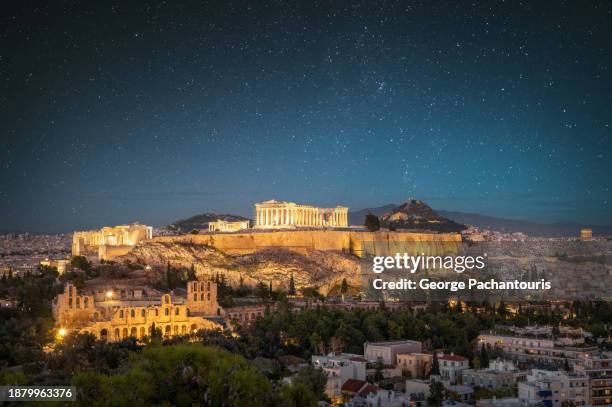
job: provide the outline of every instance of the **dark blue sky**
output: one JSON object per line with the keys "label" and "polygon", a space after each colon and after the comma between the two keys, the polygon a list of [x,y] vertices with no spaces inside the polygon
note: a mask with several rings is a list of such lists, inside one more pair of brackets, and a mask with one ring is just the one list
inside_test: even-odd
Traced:
{"label": "dark blue sky", "polygon": [[252,216],[253,202],[274,198],[324,206],[342,204],[357,209],[421,198],[435,208],[549,222],[573,220],[591,223],[612,223],[612,122],[612,2],[411,2],[335,1],[223,2],[163,2],[139,6],[119,3],[83,2],[15,6],[3,10],[0,43],[0,231],[66,231],[134,221],[160,225],[207,210]]}

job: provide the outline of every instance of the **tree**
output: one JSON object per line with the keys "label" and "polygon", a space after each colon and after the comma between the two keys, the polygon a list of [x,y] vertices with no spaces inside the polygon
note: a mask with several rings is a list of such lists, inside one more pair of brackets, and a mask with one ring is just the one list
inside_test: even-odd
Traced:
{"label": "tree", "polygon": [[432,366],[431,370],[430,375],[438,375],[440,374],[438,357],[437,358],[437,353],[434,349],[433,355]]}
{"label": "tree", "polygon": [[191,230],[190,234],[195,235],[199,234],[199,230],[195,229],[192,229],[192,232]]}
{"label": "tree", "polygon": [[269,289],[264,283],[260,281],[255,288],[254,293],[257,297],[264,299],[269,297]]}
{"label": "tree", "polygon": [[80,405],[99,405],[101,400],[110,405],[241,405],[258,406],[277,405],[275,398],[279,397],[273,390],[270,381],[240,356],[215,347],[202,346],[198,344],[178,344],[167,346],[148,346],[121,369],[109,375],[93,371],[75,375],[71,383],[81,390],[77,396]]}
{"label": "tree", "polygon": [[383,359],[379,357],[376,361],[374,366],[375,368],[374,380],[377,382],[381,381],[384,378],[383,375],[384,366]]}
{"label": "tree", "polygon": [[195,269],[195,265],[193,264],[191,264],[191,266],[188,277],[188,281],[197,281],[197,277]]}
{"label": "tree", "polygon": [[498,315],[504,318],[508,315],[508,310],[504,301],[502,300],[501,299],[498,308]]}
{"label": "tree", "polygon": [[375,215],[371,213],[368,213],[365,217],[364,225],[371,233],[380,229],[380,222],[379,218]]}
{"label": "tree", "polygon": [[341,285],[341,287],[340,291],[342,295],[343,301],[345,295],[348,291],[348,284],[346,278],[343,278]]}
{"label": "tree", "polygon": [[442,383],[438,381],[433,381],[430,385],[430,394],[427,400],[428,406],[433,407],[438,407],[442,406],[442,402],[444,401],[444,387]]}
{"label": "tree", "polygon": [[89,271],[91,267],[91,263],[89,262],[85,256],[73,256],[71,260],[71,265],[74,267],[84,271]]}
{"label": "tree", "polygon": [[479,358],[480,360],[480,364],[482,368],[488,368],[490,362],[489,355],[484,343],[482,344],[481,345]]}
{"label": "tree", "polygon": [[325,396],[324,393],[327,381],[327,379],[322,370],[314,367],[312,365],[308,365],[301,369],[298,373],[293,381],[294,384],[302,384],[312,392],[318,400],[324,399]]}
{"label": "tree", "polygon": [[170,262],[167,263],[166,274],[166,283],[168,288],[170,289],[174,288],[174,281],[172,273],[173,273],[173,270],[170,264]]}
{"label": "tree", "polygon": [[294,278],[293,273],[292,273],[290,277],[288,293],[290,295],[294,295],[296,294],[296,290]]}

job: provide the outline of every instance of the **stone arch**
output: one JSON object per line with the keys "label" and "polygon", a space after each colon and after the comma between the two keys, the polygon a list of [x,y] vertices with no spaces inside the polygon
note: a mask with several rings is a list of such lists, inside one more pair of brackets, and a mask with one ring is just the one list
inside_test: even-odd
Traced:
{"label": "stone arch", "polygon": [[119,328],[116,328],[114,331],[114,338],[115,340],[119,340],[120,338],[120,332]]}
{"label": "stone arch", "polygon": [[137,336],[137,329],[136,327],[132,327],[131,329],[130,336],[134,337],[135,339]]}
{"label": "stone arch", "polygon": [[178,325],[174,325],[173,330],[174,335],[178,335],[179,333],[179,327]]}
{"label": "stone arch", "polygon": [[165,316],[169,316],[169,308],[165,308]]}
{"label": "stone arch", "polygon": [[100,340],[105,341],[109,340],[108,339],[108,333],[107,329],[102,329],[100,332]]}
{"label": "stone arch", "polygon": [[141,338],[146,336],[146,332],[145,327],[141,327],[140,329],[140,333],[139,337]]}
{"label": "stone arch", "polygon": [[192,324],[191,327],[190,331],[192,332],[190,333],[194,333],[197,332],[197,326],[196,324]]}
{"label": "stone arch", "polygon": [[182,325],[181,328],[181,334],[184,335],[187,333],[187,327],[186,325]]}
{"label": "stone arch", "polygon": [[122,334],[122,338],[124,338],[128,337],[128,330],[127,328],[123,328]]}
{"label": "stone arch", "polygon": [[170,336],[171,334],[171,327],[170,325],[166,325],[165,330],[165,336]]}

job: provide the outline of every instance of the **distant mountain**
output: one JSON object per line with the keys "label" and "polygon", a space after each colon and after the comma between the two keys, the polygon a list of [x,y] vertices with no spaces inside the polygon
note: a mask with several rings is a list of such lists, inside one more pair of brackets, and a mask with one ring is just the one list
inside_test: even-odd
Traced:
{"label": "distant mountain", "polygon": [[390,211],[398,205],[395,204],[385,205],[380,207],[368,208],[353,212],[349,212],[348,219],[349,225],[364,225],[365,217],[369,212],[379,217]]}
{"label": "distant mountain", "polygon": [[465,226],[454,221],[441,216],[428,205],[424,201],[412,199],[392,209],[380,217],[381,221],[381,226],[397,229],[407,229],[428,230],[440,232],[458,232],[465,229]]}
{"label": "distant mountain", "polygon": [[[578,236],[581,228],[591,228],[594,235],[599,236],[605,235],[612,236],[612,225],[590,225],[573,222],[565,222],[548,224],[528,221],[501,218],[473,213],[468,213],[455,211],[437,210],[438,215],[463,225],[472,225],[480,228],[509,233],[517,232],[521,232],[531,236],[553,237],[554,236]],[[366,213],[371,213],[381,217],[395,208],[398,205],[390,204],[384,206],[369,208],[349,213],[349,223],[352,225],[363,225]]]}
{"label": "distant mountain", "polygon": [[510,233],[515,232],[521,232],[533,236],[543,236],[547,237],[558,236],[578,236],[581,228],[591,228],[594,235],[612,235],[612,225],[587,225],[574,222],[565,222],[548,224],[519,220],[507,219],[488,216],[478,214],[439,210],[439,214],[460,223],[472,225],[482,228],[487,229]]}
{"label": "distant mountain", "polygon": [[251,220],[241,216],[229,214],[203,213],[186,219],[180,220],[168,226],[169,229],[173,229],[182,232],[189,232],[195,229],[203,230],[202,229],[207,230],[209,222],[213,222],[217,220],[234,221]]}

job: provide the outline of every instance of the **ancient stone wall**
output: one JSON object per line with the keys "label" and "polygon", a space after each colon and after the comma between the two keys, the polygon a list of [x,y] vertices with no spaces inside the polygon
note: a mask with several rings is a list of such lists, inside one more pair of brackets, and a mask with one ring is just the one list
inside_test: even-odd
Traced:
{"label": "ancient stone wall", "polygon": [[229,254],[250,254],[262,249],[279,248],[305,253],[310,250],[344,252],[356,255],[361,257],[365,251],[369,251],[373,248],[377,253],[384,254],[388,253],[392,254],[401,251],[406,251],[408,246],[415,248],[422,247],[428,251],[440,249],[447,243],[461,242],[461,235],[452,233],[446,234],[399,232],[380,231],[376,232],[365,232],[330,230],[307,230],[301,231],[252,232],[248,233],[188,235],[155,238],[156,241],[169,243],[178,242],[188,242],[198,245],[208,245]]}

